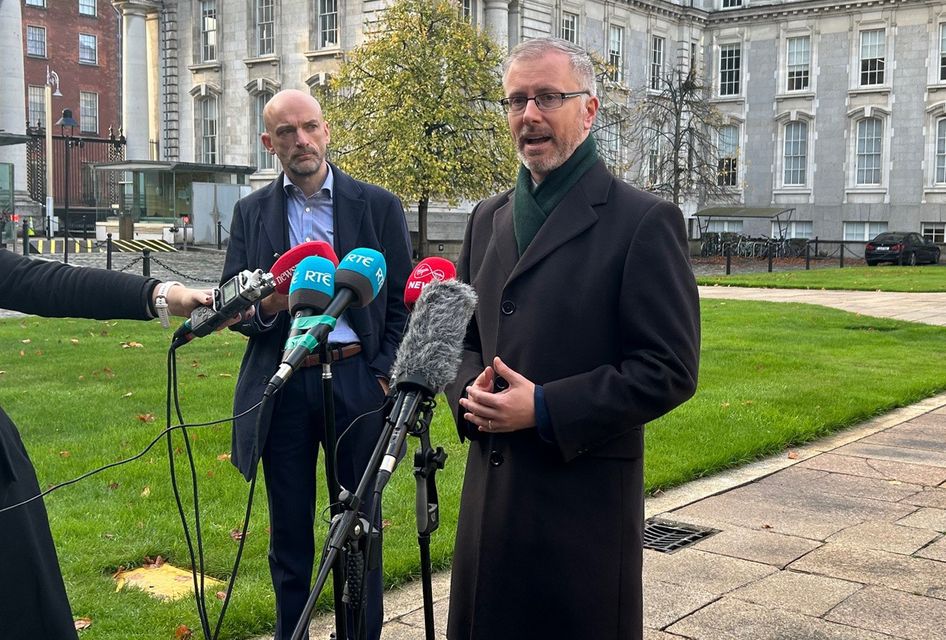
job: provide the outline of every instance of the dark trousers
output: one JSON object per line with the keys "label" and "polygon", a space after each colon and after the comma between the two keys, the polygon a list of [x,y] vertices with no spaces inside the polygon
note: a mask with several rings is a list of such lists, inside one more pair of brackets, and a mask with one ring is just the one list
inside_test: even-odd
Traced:
{"label": "dark trousers", "polygon": [[[299,370],[280,392],[262,455],[270,514],[271,534],[269,560],[277,607],[275,640],[289,640],[310,593],[315,556],[315,504],[317,480],[315,472],[319,446],[325,443],[321,365]],[[370,370],[363,356],[359,354],[332,364],[336,428],[339,444],[336,467],[340,485],[354,493],[383,427],[384,415],[379,409],[385,399],[379,381]],[[369,572],[365,579],[367,639],[378,640],[381,631],[383,578],[379,562],[378,568]],[[320,525],[320,540],[324,540],[328,527]],[[366,515],[372,507],[369,500],[362,509]],[[375,522],[381,522],[379,507]],[[349,622],[349,636],[355,629]]]}
{"label": "dark trousers", "polygon": [[[75,640],[77,637],[43,501],[36,500],[28,504],[0,514],[0,638],[15,640],[37,639],[50,640]],[[34,469],[15,427],[4,412],[0,408],[0,508],[12,505],[37,495],[40,490]]]}

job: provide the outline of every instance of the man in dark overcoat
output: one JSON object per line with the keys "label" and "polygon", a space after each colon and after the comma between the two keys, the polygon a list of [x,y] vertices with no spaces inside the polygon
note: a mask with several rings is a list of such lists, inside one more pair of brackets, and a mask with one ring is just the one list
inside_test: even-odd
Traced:
{"label": "man in dark overcoat", "polygon": [[[411,268],[410,243],[401,202],[390,192],[352,178],[326,160],[330,133],[319,103],[307,92],[283,89],[268,102],[263,113],[266,130],[261,137],[264,147],[280,159],[284,171],[270,184],[240,200],[235,207],[222,279],[226,280],[243,269],[270,269],[278,255],[305,241],[326,241],[341,259],[355,248],[370,248],[384,253],[388,275],[376,298],[365,307],[347,309],[327,338],[332,366],[334,414],[339,443],[336,467],[341,485],[354,492],[384,425],[380,409],[387,391],[387,379],[408,317],[402,294]],[[289,640],[309,595],[315,555],[314,532],[318,449],[325,441],[321,360],[311,355],[275,396],[268,431],[257,434],[257,410],[241,416],[261,400],[265,386],[280,364],[291,323],[286,295],[273,294],[260,302],[256,317],[231,327],[249,337],[235,390],[233,442],[232,461],[249,480],[261,458],[265,476],[271,527],[269,559],[276,600],[276,640]],[[380,636],[382,619],[382,569],[376,566],[365,579],[367,638],[375,640]],[[370,503],[361,507],[369,513]]]}
{"label": "man in dark overcoat", "polygon": [[451,640],[558,639],[633,640],[642,636],[643,426],[687,400],[696,390],[699,346],[698,294],[688,260],[685,226],[679,208],[616,179],[598,158],[590,131],[599,105],[592,62],[583,50],[561,40],[539,39],[516,46],[504,67],[504,105],[522,164],[515,189],[481,202],[472,213],[459,261],[460,277],[474,286],[480,300],[468,332],[460,373],[448,390],[461,438],[470,442],[458,524],[447,635]]}

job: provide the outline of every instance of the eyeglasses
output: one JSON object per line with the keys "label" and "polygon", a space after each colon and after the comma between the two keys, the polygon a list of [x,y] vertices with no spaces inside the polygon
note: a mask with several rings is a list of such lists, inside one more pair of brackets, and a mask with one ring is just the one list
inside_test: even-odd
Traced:
{"label": "eyeglasses", "polygon": [[582,95],[590,95],[590,91],[585,90],[572,92],[543,93],[532,97],[518,96],[503,98],[499,102],[507,113],[516,113],[524,111],[529,101],[534,101],[537,107],[543,111],[554,110],[560,108],[566,99],[576,97]]}

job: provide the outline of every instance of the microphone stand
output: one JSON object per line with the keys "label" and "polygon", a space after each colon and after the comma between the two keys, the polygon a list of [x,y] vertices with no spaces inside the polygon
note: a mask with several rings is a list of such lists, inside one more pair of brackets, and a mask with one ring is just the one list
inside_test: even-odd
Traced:
{"label": "microphone stand", "polygon": [[443,448],[438,446],[435,451],[431,446],[429,428],[431,412],[427,416],[419,432],[410,432],[419,438],[420,446],[415,453],[413,471],[416,482],[416,518],[420,553],[426,640],[435,640],[432,585],[432,576],[430,552],[430,534],[439,527],[439,504],[435,478],[436,471],[443,469],[447,455]]}
{"label": "microphone stand", "polygon": [[[376,504],[380,504],[381,493],[398,462],[398,455],[408,434],[417,435],[428,433],[434,410],[433,391],[424,385],[412,385],[412,390],[400,395],[391,410],[355,492],[342,491],[339,497],[339,507],[345,510],[339,515],[333,516],[329,537],[314,586],[292,635],[291,640],[302,640],[317,599],[325,585],[329,570],[338,562],[345,546],[357,544],[362,537],[373,532],[373,524],[360,517],[359,510],[365,502],[374,480]],[[427,548],[421,550],[422,562],[426,562],[426,569],[423,573],[425,618],[428,639],[433,640],[433,609],[429,549],[429,533],[436,529],[439,521],[436,505],[436,489],[432,479],[434,470],[424,472],[424,507],[425,523],[432,514],[432,522],[424,525]],[[439,447],[437,453],[423,453],[425,469],[430,463],[436,467],[438,459],[441,467],[446,456]],[[347,636],[336,635],[337,640],[347,640]],[[434,509],[430,510],[430,495],[433,499]],[[419,538],[421,524],[418,520]]]}
{"label": "microphone stand", "polygon": [[[337,440],[334,403],[333,380],[327,340],[320,342],[319,349],[322,365],[323,417],[324,430],[325,466],[330,504],[330,512],[334,518],[342,512],[342,505],[338,502],[340,491],[336,470],[335,459]],[[333,565],[333,588],[336,631],[336,639],[347,640],[347,618],[345,598],[346,568],[346,557],[340,553]],[[306,626],[309,616],[305,614]]]}

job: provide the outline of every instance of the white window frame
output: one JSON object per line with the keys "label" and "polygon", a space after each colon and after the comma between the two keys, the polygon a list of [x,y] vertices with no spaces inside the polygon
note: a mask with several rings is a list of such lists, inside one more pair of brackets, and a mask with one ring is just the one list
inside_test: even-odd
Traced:
{"label": "white window frame", "polygon": [[276,4],[275,0],[255,0],[255,16],[256,50],[257,56],[263,56],[275,54],[275,20]]}
{"label": "white window frame", "polygon": [[45,86],[29,85],[27,91],[27,106],[28,104],[27,118],[31,126],[43,126],[45,123]]}
{"label": "white window frame", "polygon": [[854,143],[855,147],[854,166],[855,174],[854,183],[855,187],[879,187],[884,185],[884,157],[886,129],[886,121],[882,118],[875,115],[856,119],[854,126]]}
{"label": "white window frame", "polygon": [[196,96],[194,102],[195,140],[195,158],[197,162],[209,164],[217,164],[220,158],[219,131],[220,107],[220,97],[215,93],[207,93]]}
{"label": "white window frame", "polygon": [[[781,186],[787,188],[803,188],[809,186],[809,174],[810,152],[809,148],[810,128],[808,121],[801,119],[797,119],[785,123],[782,128],[782,149]],[[802,135],[798,135],[796,130],[803,127]],[[799,172],[801,180],[797,180]]]}
{"label": "white window frame", "polygon": [[872,239],[878,235],[888,230],[889,224],[887,221],[842,221],[842,240],[847,241],[866,242]]}
{"label": "white window frame", "polygon": [[[47,58],[47,45],[46,28],[41,26],[31,25],[27,25],[26,33],[27,41],[27,56],[34,57]],[[41,52],[36,48],[41,46]]]}
{"label": "white window frame", "polygon": [[946,222],[921,222],[921,234],[924,239],[928,239],[937,244],[946,244]]}
{"label": "white window frame", "polygon": [[[739,123],[729,122],[718,129],[716,137],[718,166],[717,167],[717,186],[732,189],[740,189],[740,175],[742,164],[740,156],[741,144],[741,127]],[[732,131],[732,136],[724,135],[724,132]]]}
{"label": "white window frame", "polygon": [[576,12],[563,10],[561,15],[560,24],[560,37],[565,40],[574,44],[579,44],[580,22],[580,15]]}
{"label": "white window frame", "polygon": [[200,62],[216,62],[218,57],[219,14],[217,0],[201,0],[197,3],[198,21],[199,43],[197,50]]}
{"label": "white window frame", "polygon": [[608,30],[608,62],[611,69],[608,75],[611,81],[617,83],[622,83],[624,79],[624,36],[625,30],[623,26],[614,24],[610,24]]}
{"label": "white window frame", "polygon": [[858,63],[856,68],[857,78],[857,87],[870,87],[885,86],[889,84],[888,71],[890,67],[887,53],[889,49],[887,41],[888,30],[884,25],[868,28],[864,28],[858,31],[858,44],[857,49]]}
{"label": "white window frame", "polygon": [[317,0],[317,43],[319,49],[337,49],[340,45],[340,28],[339,19],[340,17],[338,0]]}
{"label": "white window frame", "polygon": [[[92,34],[78,33],[78,60],[79,64],[92,65],[98,65],[97,36]],[[91,58],[83,57],[83,51],[89,51],[90,49],[92,54]]]}
{"label": "white window frame", "polygon": [[459,8],[459,14],[462,19],[471,24],[475,25],[476,23],[475,4],[473,0],[461,0]]}
{"label": "white window frame", "polygon": [[84,16],[93,17],[97,16],[96,0],[78,0],[78,14]]}
{"label": "white window frame", "polygon": [[94,92],[80,91],[80,97],[79,101],[80,105],[80,116],[79,121],[81,133],[99,133],[99,94]]}
{"label": "white window frame", "polygon": [[666,38],[659,35],[651,35],[650,45],[649,86],[650,90],[660,92],[663,88],[662,83],[664,71],[666,44]]}
{"label": "white window frame", "polygon": [[[798,238],[805,239],[809,239],[813,238],[813,221],[809,220],[800,220],[798,221],[792,220],[782,224],[785,228],[785,239],[794,239]],[[774,220],[771,222],[770,237],[774,238],[778,238],[782,230],[778,221]]]}
{"label": "white window frame", "polygon": [[932,185],[946,188],[946,115],[942,115],[934,120],[932,131],[933,161],[932,166]]}
{"label": "white window frame", "polygon": [[[738,97],[742,95],[742,88],[744,61],[744,48],[742,42],[726,42],[720,44],[718,50],[719,54],[717,67],[718,73],[717,93],[719,97],[724,98]],[[735,65],[731,61],[735,59]]]}
{"label": "white window frame", "polygon": [[265,130],[265,125],[263,119],[263,111],[267,101],[273,98],[274,92],[269,90],[263,90],[251,96],[253,108],[253,120],[255,125],[256,137],[255,145],[256,153],[256,162],[257,172],[275,172],[277,159],[262,145],[261,135]]}
{"label": "white window frame", "polygon": [[[784,89],[785,93],[808,92],[812,91],[812,40],[810,34],[787,35],[785,42],[785,80]],[[805,48],[799,47],[803,41],[807,44]]]}
{"label": "white window frame", "polygon": [[725,10],[741,8],[748,3],[744,0],[720,0],[720,9]]}
{"label": "white window frame", "polygon": [[704,233],[729,233],[742,234],[743,230],[744,222],[742,219],[717,219],[713,218],[707,223],[707,227]]}
{"label": "white window frame", "polygon": [[937,64],[934,65],[934,69],[938,70],[937,81],[940,82],[946,83],[946,22],[942,22],[938,24],[939,29],[938,32],[939,37],[937,50],[938,54]]}
{"label": "white window frame", "polygon": [[46,7],[46,0],[25,0],[25,6],[44,8]]}

